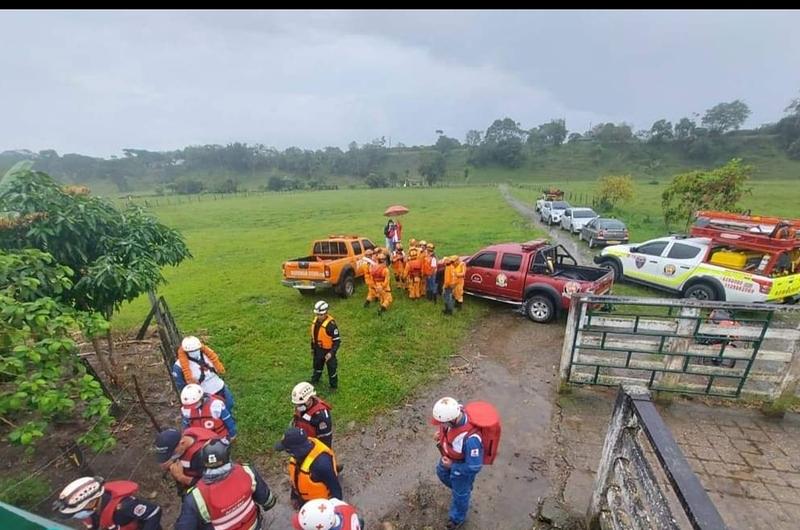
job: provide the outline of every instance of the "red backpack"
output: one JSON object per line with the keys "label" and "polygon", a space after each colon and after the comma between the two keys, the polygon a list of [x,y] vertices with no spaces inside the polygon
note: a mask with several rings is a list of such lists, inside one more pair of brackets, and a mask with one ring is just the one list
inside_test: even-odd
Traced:
{"label": "red backpack", "polygon": [[491,404],[484,401],[475,401],[465,404],[464,409],[468,417],[469,422],[476,427],[481,437],[484,452],[483,457],[483,465],[492,465],[497,455],[501,436],[501,420],[498,410]]}

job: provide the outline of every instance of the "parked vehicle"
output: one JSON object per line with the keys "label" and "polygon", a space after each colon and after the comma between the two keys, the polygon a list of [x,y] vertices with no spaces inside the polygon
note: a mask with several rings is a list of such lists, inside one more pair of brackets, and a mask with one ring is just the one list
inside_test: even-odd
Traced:
{"label": "parked vehicle", "polygon": [[[624,278],[660,289],[678,293],[687,298],[741,302],[796,303],[800,297],[800,242],[790,230],[781,231],[782,221],[778,221],[767,231],[762,226],[769,218],[713,212],[699,212],[708,216],[691,228],[691,235],[700,237],[673,236],[658,238],[636,245],[618,245],[605,248],[595,262],[613,271],[617,280]],[[718,213],[722,219],[738,218],[736,222],[739,226],[718,222],[714,218]],[[800,227],[800,220],[788,222],[787,227],[793,230]]]}
{"label": "parked vehicle", "polygon": [[579,231],[579,239],[588,242],[589,248],[593,248],[599,244],[610,245],[622,244],[629,242],[629,234],[627,228],[624,223],[616,219],[596,217],[585,224]]}
{"label": "parked vehicle", "polygon": [[542,206],[540,213],[540,219],[543,223],[547,223],[549,225],[560,223],[562,216],[566,209],[571,208],[571,206],[565,201],[545,201]]}
{"label": "parked vehicle", "polygon": [[355,289],[355,280],[364,275],[359,273],[357,263],[363,255],[365,250],[375,248],[374,244],[368,239],[356,236],[344,236],[340,235],[313,242],[310,256],[288,260],[282,264],[283,277],[282,284],[295,289],[302,294],[312,294],[319,289],[332,288],[342,297],[346,298],[352,295]]}
{"label": "parked vehicle", "polygon": [[519,306],[529,319],[542,323],[550,321],[562,310],[568,310],[572,294],[580,292],[602,294],[609,292],[613,283],[613,272],[601,268],[579,266],[573,256],[561,245],[553,246],[546,241],[537,240],[524,243],[512,243],[491,245],[464,259],[467,264],[464,291],[471,295],[503,302]]}
{"label": "parked vehicle", "polygon": [[582,227],[590,221],[599,215],[590,208],[579,208],[573,207],[565,210],[560,222],[561,228],[569,231],[569,232],[574,234],[579,232]]}
{"label": "parked vehicle", "polygon": [[564,196],[564,191],[556,188],[549,188],[546,192],[542,193],[541,197],[536,201],[535,206],[535,211],[539,213],[544,202],[549,201],[556,201],[563,200]]}

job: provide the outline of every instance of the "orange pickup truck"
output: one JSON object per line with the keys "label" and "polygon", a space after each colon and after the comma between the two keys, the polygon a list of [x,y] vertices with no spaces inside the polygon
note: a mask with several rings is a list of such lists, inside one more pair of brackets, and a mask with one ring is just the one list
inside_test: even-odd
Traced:
{"label": "orange pickup truck", "polygon": [[364,275],[359,273],[357,265],[365,250],[375,248],[374,244],[368,239],[356,236],[337,235],[324,239],[314,241],[310,256],[287,260],[282,264],[283,276],[282,285],[296,289],[300,294],[309,295],[314,293],[319,289],[332,288],[343,298],[350,297],[354,292],[356,279]]}

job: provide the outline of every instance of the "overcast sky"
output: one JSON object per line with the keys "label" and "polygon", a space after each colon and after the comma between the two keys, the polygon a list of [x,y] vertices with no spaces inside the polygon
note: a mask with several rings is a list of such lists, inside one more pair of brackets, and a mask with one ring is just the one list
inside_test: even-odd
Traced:
{"label": "overcast sky", "polygon": [[569,130],[580,132],[601,121],[626,122],[641,130],[662,117],[673,121],[725,101],[743,99],[753,110],[748,127],[779,119],[790,100],[800,92],[800,12],[565,11],[311,12],[0,12],[0,149],[46,149],[109,157],[127,146],[161,151],[196,144],[240,141],[284,148],[294,145],[309,148],[364,143],[381,136],[410,145],[434,143],[437,128],[462,141],[468,129],[484,130],[496,118],[510,116],[527,128],[557,118],[565,118]]}

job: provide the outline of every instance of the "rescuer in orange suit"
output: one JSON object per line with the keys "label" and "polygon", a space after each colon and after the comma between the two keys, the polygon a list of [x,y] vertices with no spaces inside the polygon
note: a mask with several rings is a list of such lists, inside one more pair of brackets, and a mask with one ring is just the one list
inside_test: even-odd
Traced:
{"label": "rescuer in orange suit", "polygon": [[463,305],[464,289],[466,270],[466,263],[463,262],[457,254],[451,257],[451,262],[455,265],[456,283],[453,292],[453,296],[455,300],[457,309],[462,309]]}
{"label": "rescuer in orange suit", "polygon": [[395,245],[395,249],[392,255],[392,267],[396,284],[401,289],[403,289],[405,280],[404,273],[406,258],[402,244],[398,242]]}
{"label": "rescuer in orange suit", "polygon": [[365,284],[367,288],[367,297],[363,307],[367,307],[369,304],[375,297],[373,282],[371,274],[371,268],[375,263],[372,258],[373,254],[373,249],[367,249],[364,253],[364,257],[360,260],[359,271],[363,276]]}
{"label": "rescuer in orange suit", "polygon": [[422,264],[417,249],[412,249],[409,254],[409,259],[406,265],[404,273],[407,283],[408,295],[411,300],[415,300],[421,297],[422,273]]}
{"label": "rescuer in orange suit", "polygon": [[425,269],[428,253],[428,244],[425,240],[421,240],[418,245],[419,258],[421,266],[421,274],[420,297],[428,297],[427,292],[427,278],[425,274]]}
{"label": "rescuer in orange suit", "polygon": [[454,296],[454,289],[457,284],[456,269],[451,257],[444,257],[443,260],[444,267],[443,290],[443,295],[445,306],[443,313],[447,315],[452,315],[455,303]]}
{"label": "rescuer in orange suit", "polygon": [[376,295],[379,300],[380,305],[379,314],[385,312],[391,304],[392,300],[390,281],[390,272],[386,264],[386,256],[380,253],[377,258],[378,263],[371,268],[371,275],[373,279],[374,289]]}

